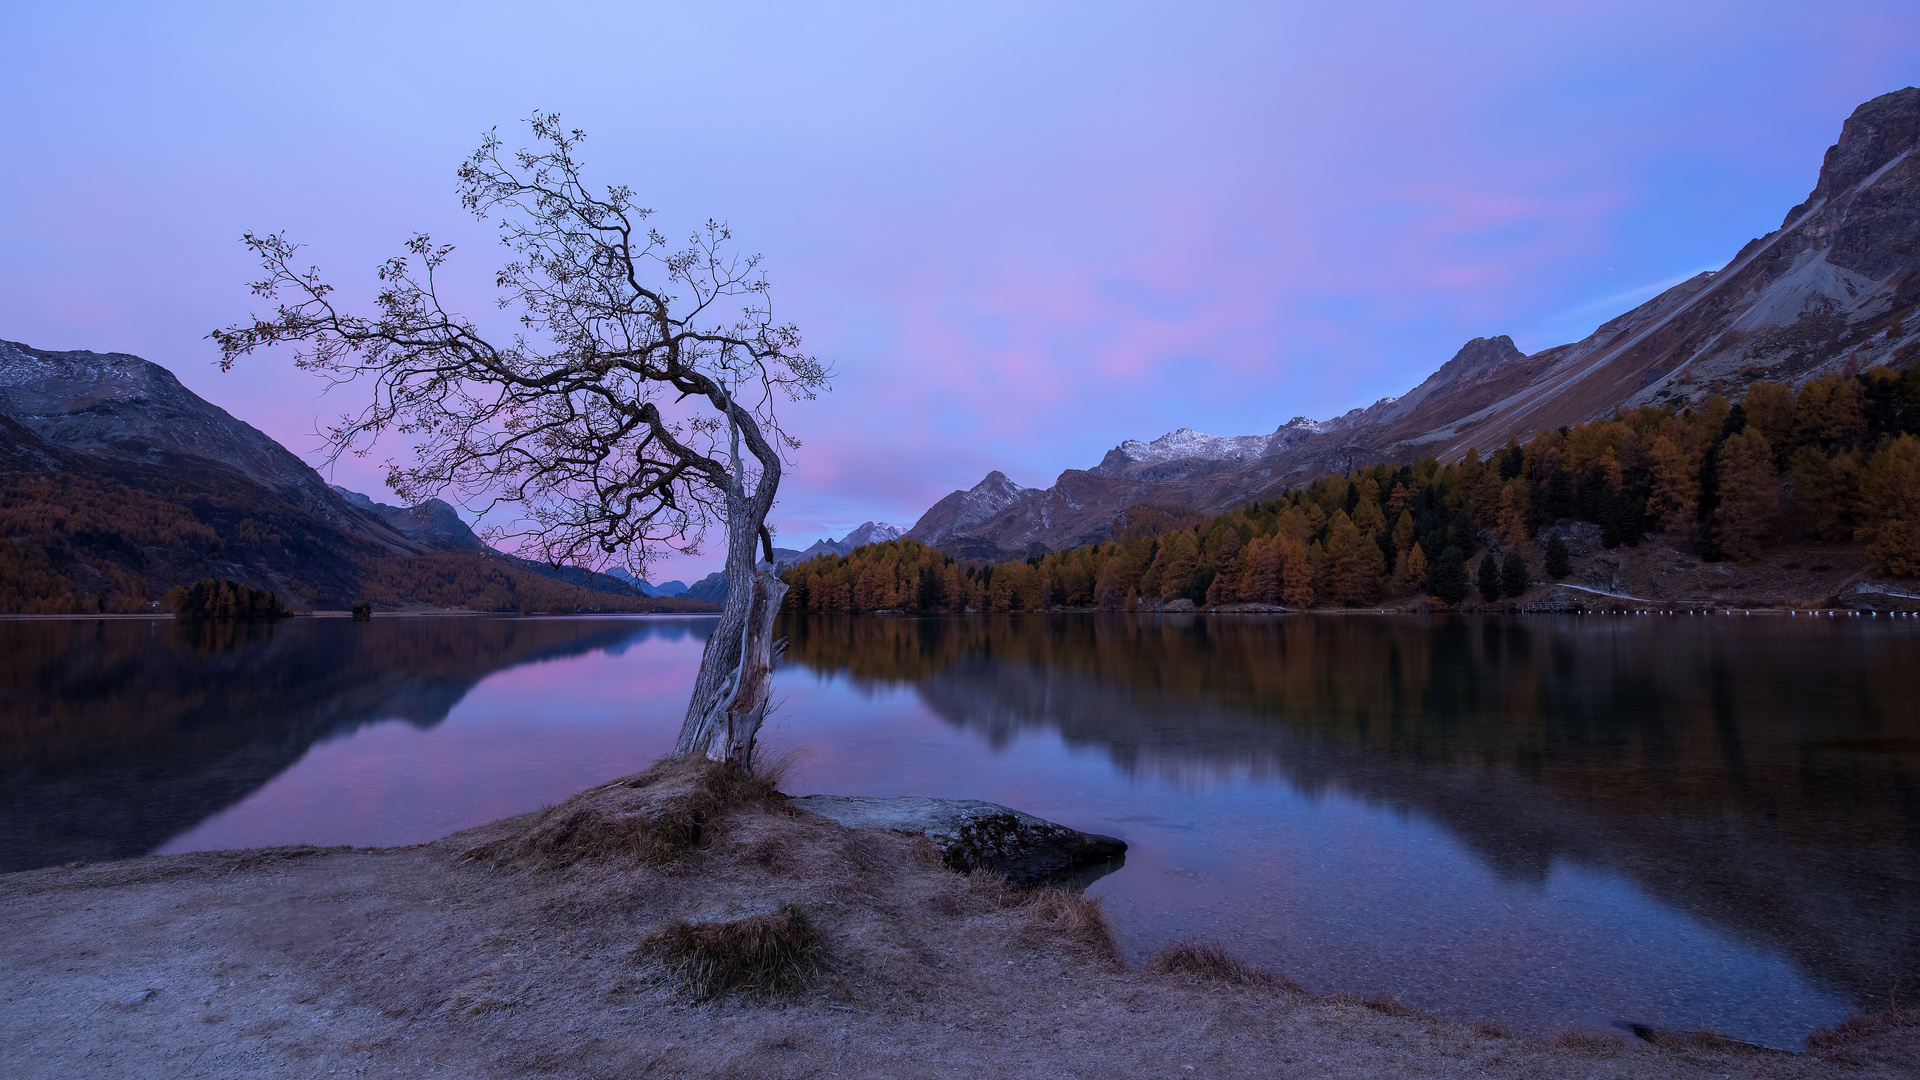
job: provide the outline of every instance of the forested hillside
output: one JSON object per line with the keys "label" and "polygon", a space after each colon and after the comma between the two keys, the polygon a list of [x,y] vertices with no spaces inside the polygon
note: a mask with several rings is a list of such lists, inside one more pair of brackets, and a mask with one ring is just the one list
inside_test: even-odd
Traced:
{"label": "forested hillside", "polygon": [[1786,383],[1754,382],[1739,405],[1715,395],[1698,408],[1644,407],[1608,419],[1546,431],[1483,456],[1474,448],[1452,464],[1428,457],[1403,466],[1380,465],[1332,476],[1185,527],[993,565],[971,565],[915,541],[897,540],[809,560],[786,571],[793,611],[1000,611],[1071,607],[1119,610],[1186,600],[1197,607],[1257,603],[1295,608],[1360,606],[1423,595],[1458,604],[1477,587],[1486,600],[1523,593],[1532,579],[1566,574],[1564,537],[1572,523],[1586,523],[1604,549],[1638,546],[1648,536],[1710,564],[1754,562],[1772,545],[1811,542],[1854,545],[1879,573],[1900,578],[1920,574],[1920,373],[1877,367],[1857,376],[1834,375],[1809,380],[1796,390]]}
{"label": "forested hillside", "polygon": [[[213,575],[275,591],[294,608],[343,607],[361,599],[385,608],[430,607],[493,611],[711,611],[710,605],[682,599],[616,595],[551,580],[490,551],[400,553],[339,530],[235,477],[211,471],[179,476],[141,469],[7,468],[0,467],[0,596],[0,613],[55,614],[149,611],[171,589]],[[49,449],[59,464],[80,467],[69,456]]]}

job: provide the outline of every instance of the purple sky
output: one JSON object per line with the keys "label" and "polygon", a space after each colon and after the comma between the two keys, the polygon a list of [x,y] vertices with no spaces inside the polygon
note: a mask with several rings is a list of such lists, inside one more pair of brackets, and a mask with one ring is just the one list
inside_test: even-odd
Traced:
{"label": "purple sky", "polygon": [[[315,419],[344,410],[279,358],[218,375],[205,331],[245,317],[250,266],[236,239],[243,230],[287,230],[350,296],[413,229],[461,244],[470,313],[484,312],[496,249],[453,199],[453,169],[490,125],[518,140],[518,120],[537,106],[586,129],[591,177],[633,186],[672,232],[718,216],[769,262],[778,308],[838,370],[834,393],[787,413],[805,443],[774,517],[792,547],[875,518],[908,525],[935,499],[997,467],[1030,486],[1096,463],[1111,445],[1188,426],[1219,434],[1265,433],[1296,414],[1324,418],[1410,388],[1472,336],[1508,333],[1528,352],[1577,338],[1671,282],[1724,262],[1805,196],[1844,116],[1867,98],[1920,81],[1920,5],[1890,3],[1612,3],[1553,4],[878,4],[20,5],[0,14],[0,84],[9,107],[0,206],[0,336],[43,348],[131,351],[171,368],[188,386],[313,459]],[[335,481],[389,499],[369,461],[338,465]],[[715,553],[658,566],[654,579],[705,574]]]}

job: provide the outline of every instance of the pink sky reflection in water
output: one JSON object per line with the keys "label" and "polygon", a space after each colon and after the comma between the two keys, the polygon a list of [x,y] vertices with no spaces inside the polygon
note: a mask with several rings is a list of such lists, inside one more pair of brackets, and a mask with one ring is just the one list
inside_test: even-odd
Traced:
{"label": "pink sky reflection in water", "polygon": [[[1536,1031],[1630,1020],[1688,1027],[1703,1023],[1745,1037],[1792,1043],[1809,1027],[1842,1019],[1852,1006],[1843,993],[1820,986],[1782,956],[1668,904],[1618,873],[1559,858],[1538,881],[1504,879],[1474,850],[1434,821],[1349,793],[1336,778],[1311,792],[1230,766],[1186,772],[1122,767],[1101,747],[1069,744],[1055,729],[1024,728],[997,744],[936,714],[911,685],[864,683],[787,666],[778,681],[784,704],[765,736],[771,750],[798,756],[786,788],[795,794],[926,795],[988,799],[1130,843],[1126,866],[1091,886],[1105,900],[1133,963],[1166,941],[1189,937],[1227,941],[1237,954],[1322,990],[1391,991],[1411,1005]],[[423,730],[399,721],[380,722],[322,743],[246,799],[168,842],[164,853],[294,843],[373,845],[411,844],[556,802],[586,787],[645,767],[670,748],[704,642],[692,636],[648,638],[620,648],[502,670],[479,682],[439,725]]]}
{"label": "pink sky reflection in water", "polygon": [[677,640],[657,638],[617,655],[601,652],[506,669],[484,679],[438,724],[424,730],[396,719],[315,744],[298,762],[245,799],[168,842],[160,853],[301,843],[383,846],[426,842],[463,828],[549,805],[604,780],[639,771],[670,750],[699,661],[703,638],[689,636]]}

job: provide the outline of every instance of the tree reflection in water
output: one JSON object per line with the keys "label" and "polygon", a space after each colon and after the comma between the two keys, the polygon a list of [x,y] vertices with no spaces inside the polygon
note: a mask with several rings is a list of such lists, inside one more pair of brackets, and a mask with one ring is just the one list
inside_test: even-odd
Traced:
{"label": "tree reflection in water", "polygon": [[1054,730],[1070,745],[1100,748],[1120,770],[1199,783],[1230,777],[1270,778],[1307,793],[1333,788],[1440,824],[1506,880],[1541,883],[1558,861],[1617,872],[1667,903],[1766,949],[1786,952],[1804,970],[1862,1002],[1884,1002],[1897,977],[1920,970],[1920,672],[1907,627],[1855,620],[1613,617],[1494,619],[1369,617],[1029,616],[942,619],[816,617],[788,622],[790,662],[861,682],[911,685],[935,714],[1000,746],[1026,730]]}

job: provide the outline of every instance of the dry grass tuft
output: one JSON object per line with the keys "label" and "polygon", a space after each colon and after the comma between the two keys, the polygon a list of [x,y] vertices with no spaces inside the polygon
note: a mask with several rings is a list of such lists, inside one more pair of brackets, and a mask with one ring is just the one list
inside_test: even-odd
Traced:
{"label": "dry grass tuft", "polygon": [[1707,1028],[1684,1031],[1678,1031],[1633,1023],[1629,1028],[1636,1036],[1653,1046],[1669,1050],[1690,1051],[1731,1051],[1753,1053],[1773,1052],[1770,1048],[1722,1034]]}
{"label": "dry grass tuft", "polygon": [[1328,995],[1325,1000],[1334,1003],[1361,1007],[1384,1015],[1396,1017],[1422,1017],[1429,1014],[1402,1004],[1391,992],[1383,992],[1364,997],[1348,992],[1335,992]]}
{"label": "dry grass tuft", "polygon": [[710,836],[713,826],[730,813],[751,809],[791,814],[790,799],[777,790],[778,774],[748,774],[720,762],[668,759],[658,763],[643,772],[593,788],[531,816],[531,822],[509,834],[473,846],[462,852],[463,859],[558,869],[591,860],[625,860],[662,866],[699,847]]}
{"label": "dry grass tuft", "polygon": [[1470,1026],[1475,1033],[1483,1037],[1499,1039],[1512,1039],[1516,1037],[1511,1030],[1494,1021],[1482,1019],[1473,1022]]}
{"label": "dry grass tuft", "polygon": [[1005,874],[985,867],[976,867],[964,876],[964,889],[967,894],[991,907],[1003,908],[1016,906],[1026,898],[1024,894],[1012,888]]}
{"label": "dry grass tuft", "polygon": [[1548,1039],[1547,1044],[1554,1047],[1592,1053],[1610,1053],[1622,1049],[1626,1043],[1621,1037],[1592,1029],[1572,1028],[1561,1032]]}
{"label": "dry grass tuft", "polygon": [[1901,1028],[1920,1028],[1920,1009],[1893,1008],[1868,1014],[1857,1013],[1838,1023],[1817,1030],[1806,1037],[1806,1045],[1809,1050],[1833,1050],[1859,1040],[1873,1037]]}
{"label": "dry grass tuft", "polygon": [[1273,988],[1295,993],[1304,993],[1304,988],[1292,980],[1254,967],[1233,956],[1220,943],[1200,941],[1180,941],[1161,948],[1149,958],[1147,969],[1155,974],[1179,974],[1200,981]]}
{"label": "dry grass tuft", "polygon": [[677,923],[648,937],[642,951],[663,960],[682,980],[688,994],[703,1002],[730,992],[763,999],[800,994],[823,965],[826,952],[824,938],[802,911],[785,905],[778,911],[725,922]]}
{"label": "dry grass tuft", "polygon": [[1062,942],[1075,949],[1089,952],[1099,959],[1110,962],[1119,962],[1119,952],[1099,898],[1051,886],[1042,886],[1019,896],[1017,903],[1026,915],[1026,926],[1021,935],[1026,938]]}

